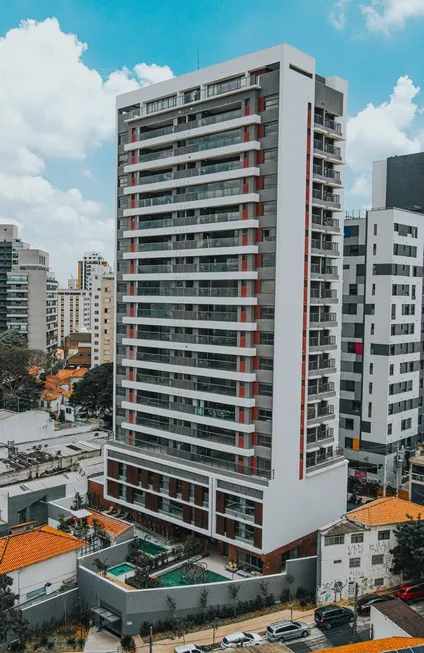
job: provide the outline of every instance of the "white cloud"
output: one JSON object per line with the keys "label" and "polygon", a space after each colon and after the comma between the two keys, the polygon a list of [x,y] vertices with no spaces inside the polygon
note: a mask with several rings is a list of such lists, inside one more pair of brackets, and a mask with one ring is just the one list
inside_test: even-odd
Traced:
{"label": "white cloud", "polygon": [[93,174],[91,170],[87,168],[82,171],[82,174],[84,177],[91,178],[93,177]]}
{"label": "white cloud", "polygon": [[424,18],[424,0],[372,0],[371,5],[362,5],[361,10],[366,22],[367,29],[371,32],[379,32],[389,34],[391,30],[403,28],[407,20],[415,18]]}
{"label": "white cloud", "polygon": [[[56,18],[49,18],[43,21],[27,20],[8,32],[0,41],[0,143],[2,155],[0,159],[0,222],[18,222],[22,227],[21,237],[35,246],[47,248],[50,253],[53,267],[63,282],[75,266],[81,252],[101,245],[110,254],[113,231],[112,220],[106,217],[106,210],[101,202],[85,200],[77,188],[61,190],[41,176],[45,170],[45,159],[84,159],[105,141],[113,136],[115,125],[115,96],[141,86],[170,78],[174,75],[169,67],[143,63],[138,64],[132,69],[113,70],[104,80],[97,70],[90,68],[82,61],[88,46],[75,35],[63,33]],[[92,174],[90,168],[85,167],[82,174],[89,178]],[[74,168],[70,168],[70,175],[75,174]]]}
{"label": "white cloud", "polygon": [[416,152],[420,150],[422,145],[421,136],[417,123],[417,117],[420,111],[416,98],[420,90],[407,75],[399,78],[389,100],[377,106],[370,103],[355,116],[349,119],[347,133],[347,162],[353,174],[353,182],[352,187],[348,194],[348,203],[353,205],[364,198],[370,198],[371,192],[372,166],[374,161],[384,159],[391,156]]}
{"label": "white cloud", "polygon": [[336,0],[330,10],[328,19],[330,23],[335,29],[342,30],[346,27],[347,20],[346,13],[346,7],[350,0]]}

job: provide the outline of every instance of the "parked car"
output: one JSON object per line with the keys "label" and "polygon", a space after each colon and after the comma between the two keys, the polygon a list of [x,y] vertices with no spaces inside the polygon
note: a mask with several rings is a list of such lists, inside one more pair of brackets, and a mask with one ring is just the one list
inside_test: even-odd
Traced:
{"label": "parked car", "polygon": [[266,636],[269,641],[278,641],[282,642],[300,637],[307,637],[310,633],[310,628],[307,623],[294,621],[278,621],[270,624],[267,628]]}
{"label": "parked car", "polygon": [[317,627],[321,629],[330,629],[334,626],[348,623],[354,621],[354,612],[350,609],[332,604],[319,608],[315,612],[315,622]]}
{"label": "parked car", "polygon": [[419,582],[415,583],[408,583],[401,585],[399,590],[396,593],[396,597],[397,597],[409,604],[424,599],[424,582]]}
{"label": "parked car", "polygon": [[253,646],[260,645],[264,643],[263,637],[255,633],[236,632],[228,635],[223,638],[221,644],[221,648],[224,649],[240,647],[248,647]]}
{"label": "parked car", "polygon": [[186,644],[188,645],[183,645],[179,646],[174,649],[174,653],[207,653],[212,650],[210,649],[213,647],[207,646],[202,646],[195,644]]}
{"label": "parked car", "polygon": [[393,600],[396,598],[395,596],[386,594],[376,595],[378,594],[373,594],[364,596],[358,600],[357,605],[357,613],[364,616],[370,614],[370,609],[372,604]]}

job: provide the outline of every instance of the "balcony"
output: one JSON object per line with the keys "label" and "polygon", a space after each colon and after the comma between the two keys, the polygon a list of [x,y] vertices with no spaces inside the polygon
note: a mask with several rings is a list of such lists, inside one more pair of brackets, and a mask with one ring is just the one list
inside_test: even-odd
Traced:
{"label": "balcony", "polygon": [[227,471],[232,474],[241,474],[241,475],[269,480],[272,476],[272,471],[266,471],[242,462],[234,462],[204,454],[196,453],[149,442],[137,439],[135,445],[140,448],[146,451],[176,459],[180,462],[193,463],[195,468],[205,466]]}
{"label": "balcony", "polygon": [[319,190],[313,189],[312,192],[312,205],[322,207],[329,209],[334,209],[341,210],[340,196],[338,195],[326,193]]}
{"label": "balcony", "polygon": [[212,124],[216,124],[220,122],[241,118],[242,114],[241,110],[234,110],[230,111],[189,122],[176,125],[172,125],[148,131],[140,132],[137,136],[139,141],[155,138],[185,131],[195,128],[206,126]]}
{"label": "balcony", "polygon": [[139,243],[137,252],[156,251],[170,251],[192,249],[221,248],[219,247],[238,247],[242,244],[239,236],[235,237],[225,238],[210,238],[202,240],[169,241],[149,243]]}
{"label": "balcony", "polygon": [[307,423],[321,423],[334,418],[334,406],[324,406],[315,405],[311,406],[308,406],[307,415]]}
{"label": "balcony", "polygon": [[324,399],[329,398],[335,396],[335,384],[332,382],[328,383],[321,383],[310,385],[308,388],[308,400],[312,401]]}
{"label": "balcony", "polygon": [[321,337],[309,337],[309,353],[316,352],[332,350],[337,348],[336,340],[336,336],[325,336]]}
{"label": "balcony", "polygon": [[192,415],[209,417],[213,419],[226,420],[233,422],[236,422],[235,410],[220,409],[216,408],[187,404],[180,402],[174,402],[162,399],[142,396],[137,392],[136,402],[138,405],[158,407],[167,410],[190,414]]}
{"label": "balcony", "polygon": [[136,418],[136,424],[142,427],[159,430],[171,434],[176,434],[200,440],[206,440],[212,443],[236,447],[236,432],[232,432],[227,436],[222,433],[219,433],[220,429],[197,424],[197,428],[192,428],[169,422],[169,420],[161,421],[159,418],[155,420],[153,415],[150,419],[150,417]]}
{"label": "balcony", "polygon": [[237,371],[237,362],[230,360],[222,360],[218,358],[198,358],[178,356],[172,356],[138,351],[136,355],[136,360],[164,364],[205,369],[233,371],[233,372]]}
{"label": "balcony", "polygon": [[241,186],[237,188],[220,189],[201,192],[193,192],[184,194],[160,196],[161,197],[140,199],[136,204],[139,209],[154,206],[185,203],[193,201],[240,195],[242,192]]}
{"label": "balcony", "polygon": [[224,147],[240,144],[243,142],[241,133],[237,135],[221,138],[209,139],[202,142],[182,147],[143,154],[138,156],[137,163],[146,163],[183,155]]}
{"label": "balcony", "polygon": [[317,471],[322,468],[330,466],[338,462],[340,462],[344,459],[343,450],[342,448],[338,448],[334,449],[331,446],[328,450],[324,450],[326,453],[314,452],[308,452],[306,458],[306,473],[309,473],[313,471]]}
{"label": "balcony", "polygon": [[311,255],[319,255],[331,257],[339,257],[339,251],[338,244],[335,242],[322,240],[312,239],[311,242]]}
{"label": "balcony", "polygon": [[140,309],[137,312],[137,317],[142,318],[153,318],[177,320],[215,321],[231,322],[235,323],[241,321],[241,317],[238,316],[237,312],[224,311],[186,311],[182,310]]}
{"label": "balcony", "polygon": [[342,133],[341,124],[332,119],[324,117],[318,114],[314,114],[314,126],[317,131],[322,131],[330,133],[337,138],[343,138]]}
{"label": "balcony", "polygon": [[308,369],[312,374],[309,376],[313,376],[316,372],[319,376],[320,373],[332,373],[336,371],[335,363],[335,359],[310,359],[308,365]]}
{"label": "balcony", "polygon": [[136,382],[152,385],[158,385],[168,387],[207,393],[210,394],[221,394],[227,396],[236,396],[237,389],[234,383],[234,387],[217,384],[212,384],[210,380],[205,381],[200,378],[196,381],[182,380],[175,378],[171,378],[167,376],[155,376],[143,374],[136,374]]}
{"label": "balcony", "polygon": [[330,143],[324,142],[314,139],[313,147],[314,155],[328,159],[336,160],[337,162],[341,162],[342,158],[341,148],[338,147]]}
{"label": "balcony", "polygon": [[237,347],[237,338],[236,334],[229,336],[218,335],[214,336],[210,335],[204,335],[184,334],[178,333],[148,332],[141,331],[137,333],[137,339],[170,342],[170,343],[179,342],[211,345]]}
{"label": "balcony", "polygon": [[239,261],[231,261],[224,263],[210,263],[188,264],[163,264],[157,265],[139,266],[136,271],[141,274],[167,273],[171,274],[180,273],[209,273],[232,272],[239,271]]}
{"label": "balcony", "polygon": [[331,328],[337,326],[337,313],[316,313],[314,312],[310,314],[309,328]]}
{"label": "balcony", "polygon": [[[165,218],[156,220],[152,220],[140,222],[136,225],[136,230],[143,230],[161,228],[169,228],[183,226],[224,223],[234,221],[238,221],[242,219],[239,212],[235,211],[233,212],[226,212],[211,214],[178,218]],[[130,231],[124,235],[130,238],[134,233]]]}
{"label": "balcony", "polygon": [[333,304],[337,303],[338,299],[337,292],[336,290],[328,289],[319,289],[311,288],[310,293],[310,303],[313,304],[321,304],[319,305]]}
{"label": "balcony", "polygon": [[341,186],[341,177],[339,171],[335,171],[329,168],[322,167],[315,164],[313,166],[313,175],[314,181],[321,181],[330,185],[334,185]]}
{"label": "balcony", "polygon": [[201,288],[183,287],[165,288],[161,287],[157,288],[146,287],[138,289],[137,296],[167,296],[190,297],[239,297],[239,289],[230,287],[226,288]]}
{"label": "balcony", "polygon": [[322,280],[339,280],[338,267],[336,266],[330,266],[319,264],[315,264],[311,263],[311,279]]}
{"label": "balcony", "polygon": [[334,438],[334,429],[326,427],[317,427],[313,428],[308,428],[307,437],[307,445],[313,446],[317,444],[321,444],[323,441],[328,440]]}
{"label": "balcony", "polygon": [[340,233],[340,223],[338,219],[322,216],[319,212],[318,214],[312,213],[312,229],[319,231],[332,232],[337,234]]}
{"label": "balcony", "polygon": [[137,181],[136,185],[145,185],[166,182],[176,180],[185,179],[212,174],[242,169],[242,164],[240,160],[231,162],[220,163],[194,168],[173,172],[162,173],[154,175],[141,177]]}

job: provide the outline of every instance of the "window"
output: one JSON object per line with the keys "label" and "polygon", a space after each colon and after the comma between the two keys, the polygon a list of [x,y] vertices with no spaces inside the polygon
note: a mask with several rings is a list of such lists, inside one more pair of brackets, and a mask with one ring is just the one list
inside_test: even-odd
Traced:
{"label": "window", "polygon": [[379,587],[384,585],[384,578],[378,578],[380,579],[375,579],[374,584],[375,587]]}
{"label": "window", "polygon": [[373,375],[373,363],[370,363],[369,366],[369,374],[372,375]]}
{"label": "window", "polygon": [[405,419],[401,420],[401,431],[403,431],[411,429],[412,425],[412,418],[407,418],[409,419]]}
{"label": "window", "polygon": [[273,371],[273,359],[271,358],[262,358],[264,357],[260,358],[260,369],[263,370],[269,371]]}
{"label": "window", "polygon": [[357,296],[358,292],[358,285],[356,284],[349,284],[349,295]]}
{"label": "window", "polygon": [[278,152],[277,148],[270,148],[263,151],[263,157],[264,163],[268,162],[268,161],[277,159],[278,153]]}
{"label": "window", "polygon": [[389,366],[389,374],[391,377],[394,373],[394,366],[395,365],[391,364]]}
{"label": "window", "polygon": [[361,560],[358,556],[358,558],[351,558],[349,561],[349,567],[352,568],[359,568],[361,565]]}
{"label": "window", "polygon": [[274,333],[272,332],[261,332],[260,335],[260,344],[263,345],[273,345],[274,343]]}
{"label": "window", "polygon": [[372,284],[372,295],[376,295],[375,294],[376,285],[374,284]]}
{"label": "window", "polygon": [[275,267],[275,254],[262,254],[261,257],[261,267]]}
{"label": "window", "polygon": [[396,306],[397,305],[393,304],[391,306],[391,319],[396,319]]}
{"label": "window", "polygon": [[375,328],[375,324],[373,323],[371,323],[370,328],[370,335],[374,335]]}
{"label": "window", "polygon": [[369,384],[369,386],[368,390],[369,394],[372,394],[373,392],[373,385],[371,381]]}
{"label": "window", "polygon": [[44,586],[40,588],[32,591],[26,594],[26,599],[29,600],[38,596],[45,594],[45,586]]}
{"label": "window", "polygon": [[348,430],[353,430],[354,428],[354,420],[350,418],[345,418],[345,429]]}
{"label": "window", "polygon": [[268,175],[263,176],[263,189],[265,190],[278,187],[277,186],[277,177],[278,176],[276,174]]}
{"label": "window", "polygon": [[270,422],[272,422],[272,410],[259,409],[258,414],[259,421]]}
{"label": "window", "polygon": [[278,121],[271,121],[273,122],[265,123],[264,126],[264,136],[268,136],[269,134],[276,133],[278,130]]}
{"label": "window", "polygon": [[272,228],[267,228],[262,229],[262,241],[275,241],[276,239],[276,228],[274,227]]}
{"label": "window", "polygon": [[271,397],[273,396],[273,387],[271,384],[259,383],[259,395]]}
{"label": "window", "polygon": [[360,534],[353,534],[351,537],[351,543],[363,543],[364,539],[364,537],[363,533],[358,533]]}
{"label": "window", "polygon": [[371,418],[372,416],[372,402],[369,402],[368,405],[368,418]]}
{"label": "window", "polygon": [[384,563],[384,554],[379,554],[377,555],[373,555],[372,558],[372,565],[379,565]]}
{"label": "window", "polygon": [[392,435],[392,423],[390,423],[388,424],[387,433],[388,435]]}
{"label": "window", "polygon": [[373,232],[376,237],[377,234],[377,224],[374,224],[373,228]]}
{"label": "window", "polygon": [[275,309],[271,307],[262,306],[261,308],[260,319],[274,319]]}
{"label": "window", "polygon": [[273,108],[278,108],[279,104],[279,98],[278,94],[274,94],[276,95],[270,95],[265,97],[264,100],[265,106],[265,110],[267,110]]}
{"label": "window", "polygon": [[386,531],[382,531],[378,532],[378,540],[380,541],[385,540],[389,540],[390,538],[390,530],[384,530]]}
{"label": "window", "polygon": [[376,255],[377,253],[377,245],[375,242],[373,245],[373,255]]}
{"label": "window", "polygon": [[337,545],[344,544],[345,539],[345,535],[330,536],[332,535],[328,536],[324,536],[324,545],[327,546]]}
{"label": "window", "polygon": [[257,433],[257,442],[258,446],[262,446],[265,447],[270,448],[271,446],[272,437],[270,435],[260,434],[262,433]]}

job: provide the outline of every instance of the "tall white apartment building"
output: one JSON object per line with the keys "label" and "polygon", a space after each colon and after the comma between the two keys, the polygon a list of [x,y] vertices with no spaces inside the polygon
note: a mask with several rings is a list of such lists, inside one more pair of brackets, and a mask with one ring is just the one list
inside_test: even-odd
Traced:
{"label": "tall white apartment building", "polygon": [[409,449],[422,439],[421,413],[422,393],[422,335],[421,331],[423,299],[424,214],[396,208],[386,208],[386,198],[396,190],[386,188],[387,174],[387,161],[374,164],[373,203],[376,208],[345,222],[344,246],[342,355],[342,370],[340,411],[341,443],[349,460],[350,475],[378,482],[382,486],[399,486],[403,459],[399,452]]}
{"label": "tall white apartment building", "polygon": [[78,332],[86,330],[90,330],[91,311],[90,304],[90,296],[89,291],[69,287],[69,283],[67,288],[59,288],[58,293],[58,310],[59,332],[59,342],[60,346],[64,346],[66,336],[72,333]]}
{"label": "tall white apartment building", "polygon": [[25,247],[19,250],[19,256],[12,269],[7,272],[7,328],[21,331],[27,336],[29,349],[39,349],[48,353],[52,353],[56,351],[58,344],[57,295],[58,283],[49,267],[49,254],[41,250]]}
{"label": "tall white apartment building", "polygon": [[114,307],[115,285],[114,277],[113,273],[106,273],[99,275],[92,275],[89,280],[90,286],[90,302],[92,341],[92,357],[91,362],[93,368],[104,363],[113,362],[114,355],[115,311]]}
{"label": "tall white apartment building", "polygon": [[91,276],[96,274],[100,275],[103,267],[108,273],[110,270],[108,262],[104,259],[103,255],[97,252],[84,252],[82,260],[78,261],[78,278],[77,287],[85,290],[89,290],[89,280]]}
{"label": "tall white apartment building", "polygon": [[136,519],[166,533],[176,527],[210,537],[235,563],[272,573],[280,570],[288,557],[316,552],[316,529],[340,516],[345,508],[346,465],[338,440],[341,311],[340,268],[347,83],[336,77],[325,78],[315,73],[315,59],[284,44],[122,95],[117,100],[117,303],[115,441],[106,445],[105,497],[133,512]]}

